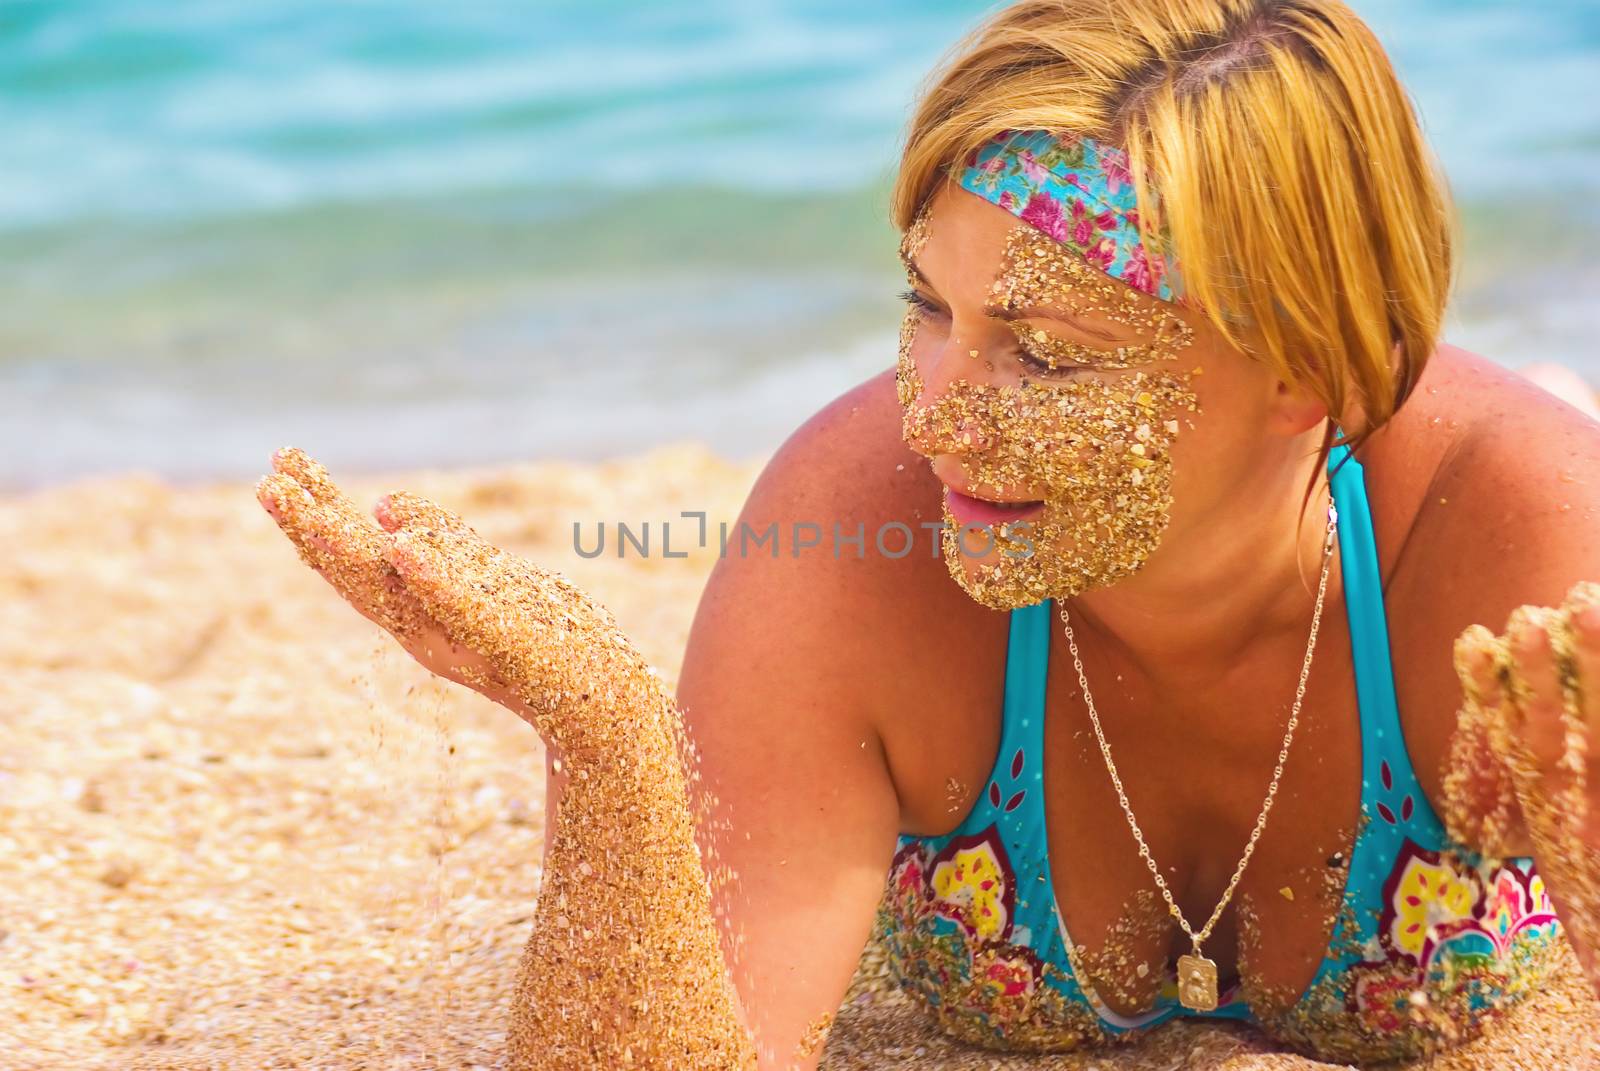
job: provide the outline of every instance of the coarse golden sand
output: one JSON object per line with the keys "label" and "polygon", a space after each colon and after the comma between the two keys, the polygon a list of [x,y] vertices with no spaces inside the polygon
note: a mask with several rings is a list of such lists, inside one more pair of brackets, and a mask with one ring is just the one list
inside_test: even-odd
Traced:
{"label": "coarse golden sand", "polygon": [[1092,346],[1013,320],[1008,323],[1023,349],[1049,368],[1074,364],[1096,369],[1124,369],[1171,359],[1194,342],[1194,330],[1175,310],[1175,305],[1141,292],[1091,266],[1081,254],[1025,223],[1009,230],[1003,254],[1003,269],[991,288],[992,300],[1004,310],[1020,314],[1043,309],[1062,310],[1093,325],[1099,319],[1131,328],[1141,342],[1110,347]]}
{"label": "coarse golden sand", "polygon": [[[943,502],[942,550],[950,574],[978,603],[1001,610],[1032,604],[1048,597],[1062,600],[1135,573],[1155,548],[1169,520],[1172,446],[1178,414],[1198,410],[1188,375],[1157,374],[1140,370],[1114,381],[1083,379],[1047,385],[1030,379],[1007,387],[956,380],[933,400],[906,408],[904,438],[930,444],[950,444],[978,429],[989,439],[988,449],[961,453],[962,471],[972,486],[1002,489],[1021,487],[1043,495],[1044,506],[1037,519],[968,534]],[[971,574],[963,562],[969,554],[981,563]]]}
{"label": "coarse golden sand", "polygon": [[[541,881],[543,751],[533,731],[497,704],[431,677],[300,563],[243,482],[181,489],[139,475],[83,481],[0,501],[0,821],[0,1068],[10,1071],[315,1068],[505,1068],[512,996]],[[402,486],[458,511],[490,542],[560,571],[601,600],[651,663],[675,668],[715,548],[682,558],[582,558],[572,551],[572,522],[620,519],[674,519],[686,507],[732,519],[760,465],[731,465],[691,447],[600,465],[539,464],[343,480],[357,503]],[[1269,1051],[1254,1030],[1179,1022],[1115,1053],[1005,1058],[948,1040],[884,976],[881,951],[871,947],[828,1035],[825,1069],[1096,1068],[1106,1071],[1219,1068],[1225,1071],[1318,1071],[1332,1065]],[[1574,967],[1482,1038],[1424,1067],[1445,1071],[1600,1067],[1599,1007]]]}

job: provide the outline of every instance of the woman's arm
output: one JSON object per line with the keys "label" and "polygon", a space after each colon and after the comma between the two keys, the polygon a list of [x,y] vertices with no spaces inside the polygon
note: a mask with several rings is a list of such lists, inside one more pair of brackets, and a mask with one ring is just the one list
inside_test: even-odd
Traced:
{"label": "woman's arm", "polygon": [[[486,544],[455,515],[402,492],[379,503],[380,530],[362,517],[312,460],[290,451],[259,493],[306,559],[367,617],[387,628],[427,667],[500,701],[536,727],[549,746],[545,878],[513,1005],[511,1063],[516,1069],[610,1066],[749,1067],[777,1068],[814,1067],[830,1014],[838,1006],[868,933],[894,842],[899,810],[869,711],[872,688],[841,669],[866,639],[836,564],[828,557],[726,560],[716,572],[700,609],[685,666],[683,695],[700,761],[681,762],[689,748],[677,706],[604,609],[562,578]],[[770,467],[745,512],[748,519],[787,505],[823,472],[814,464],[794,465],[792,452]],[[695,803],[712,820],[695,830]],[[712,883],[722,928],[712,915]]]}
{"label": "woman's arm", "polygon": [[382,530],[363,517],[313,460],[291,450],[274,457],[275,472],[258,485],[258,495],[305,559],[363,614],[386,628],[425,666],[501,702],[530,722],[559,752],[568,781],[557,813],[547,827],[547,867],[513,1005],[509,1055],[517,1070],[609,1067],[751,1068],[756,1050],[723,963],[706,874],[695,843],[686,772],[678,759],[682,725],[671,697],[604,608],[563,578],[486,544],[456,516],[412,495],[390,495],[378,509]]}
{"label": "woman's arm", "polygon": [[[835,558],[825,545],[793,557],[786,542],[777,558],[762,552],[722,558],[710,579],[695,618],[677,693],[699,758],[700,841],[713,868],[714,895],[730,970],[763,1048],[763,1067],[812,1069],[869,936],[894,849],[901,810],[872,708],[883,691],[874,678],[895,675],[873,635],[888,595],[866,580],[875,563]],[[776,520],[782,532],[797,518],[827,525],[838,510],[819,489],[852,477],[834,470],[823,451],[807,449],[805,432],[767,468],[740,517],[758,532]]]}
{"label": "woman's arm", "polygon": [[1449,570],[1440,599],[1472,624],[1457,634],[1453,656],[1461,706],[1446,765],[1442,816],[1454,837],[1490,855],[1525,854],[1531,849],[1581,961],[1600,992],[1600,638],[1600,539],[1600,424],[1512,384],[1497,395],[1496,411],[1461,443],[1432,492],[1455,523],[1435,536],[1430,549]]}

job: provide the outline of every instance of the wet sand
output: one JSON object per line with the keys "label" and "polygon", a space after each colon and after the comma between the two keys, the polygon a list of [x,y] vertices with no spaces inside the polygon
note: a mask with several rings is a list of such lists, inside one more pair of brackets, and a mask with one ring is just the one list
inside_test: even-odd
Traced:
{"label": "wet sand", "polygon": [[[0,503],[0,1064],[12,1069],[500,1067],[515,966],[531,927],[542,847],[542,748],[531,729],[489,701],[431,678],[305,568],[243,483],[179,489],[143,476],[73,483]],[[460,512],[490,540],[563,572],[607,604],[643,652],[673,679],[714,549],[674,558],[575,554],[572,522],[592,547],[596,520],[662,523],[687,508],[732,521],[760,465],[727,463],[696,447],[676,447],[605,465],[545,464],[339,478],[360,502],[406,487]],[[944,1040],[885,983],[871,950],[829,1040],[825,1068],[1210,1068],[1308,1071],[1331,1066],[1269,1051],[1245,1029],[1178,1024],[1117,1055],[1003,1060]],[[1487,1038],[1431,1066],[1453,1069],[1600,1066],[1600,1007],[1572,971],[1561,986]],[[673,526],[673,550],[688,546],[693,521]]]}

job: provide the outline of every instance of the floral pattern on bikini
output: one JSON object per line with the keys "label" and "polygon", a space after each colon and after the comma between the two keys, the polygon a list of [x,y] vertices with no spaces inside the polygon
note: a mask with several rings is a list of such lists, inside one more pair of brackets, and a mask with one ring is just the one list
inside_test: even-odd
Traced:
{"label": "floral pattern on bikini", "polygon": [[[1361,958],[1328,981],[1344,988],[1343,1004],[1353,1021],[1342,1029],[1335,1019],[1303,1022],[1286,1032],[1302,1043],[1312,1037],[1321,1057],[1363,1062],[1415,1058],[1431,1050],[1476,1036],[1487,1023],[1537,989],[1554,967],[1562,947],[1560,925],[1543,882],[1528,860],[1475,861],[1463,852],[1429,850],[1406,838],[1383,886],[1376,932],[1365,945]],[[1303,1006],[1317,1006],[1321,1000],[1308,993]]]}
{"label": "floral pattern on bikini", "polygon": [[1455,1022],[1475,1027],[1498,1012],[1513,992],[1527,987],[1527,954],[1553,943],[1561,928],[1541,879],[1530,865],[1525,869],[1513,861],[1475,866],[1457,853],[1424,850],[1407,838],[1384,888],[1377,940],[1384,954],[1352,966],[1348,1002],[1365,1026],[1381,1034],[1398,1032],[1412,1022],[1413,992],[1426,992],[1430,1003],[1449,1009]]}
{"label": "floral pattern on bikini", "polygon": [[969,1042],[994,1047],[1040,1050],[1075,1048],[1104,1034],[1091,1010],[1070,1002],[1047,978],[1051,970],[1024,942],[1028,931],[1016,924],[1016,875],[996,826],[992,825],[975,834],[955,837],[937,851],[913,841],[896,853],[878,927],[901,985],[935,1013],[946,1031]]}
{"label": "floral pattern on bikini", "polygon": [[1015,882],[1002,845],[990,828],[989,835],[956,838],[935,857],[928,877],[937,911],[958,923],[967,934],[989,941],[1010,934],[1015,904]]}

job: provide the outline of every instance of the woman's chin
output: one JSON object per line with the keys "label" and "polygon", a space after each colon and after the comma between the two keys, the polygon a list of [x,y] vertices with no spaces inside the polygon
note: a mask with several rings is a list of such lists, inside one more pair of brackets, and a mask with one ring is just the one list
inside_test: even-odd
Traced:
{"label": "woman's chin", "polygon": [[1005,611],[1041,602],[1052,594],[1042,585],[1036,563],[1029,557],[1007,557],[993,550],[984,555],[971,554],[952,547],[947,542],[944,554],[945,563],[952,578],[972,599],[988,608]]}
{"label": "woman's chin", "polygon": [[1049,599],[1066,600],[1092,589],[1111,585],[1139,570],[1140,560],[1118,560],[1100,563],[1106,567],[1103,572],[1087,573],[1064,533],[1047,518],[1023,538],[980,541],[975,534],[963,543],[956,532],[946,529],[942,549],[946,567],[953,580],[975,601],[989,608],[1003,611],[1034,605]]}

